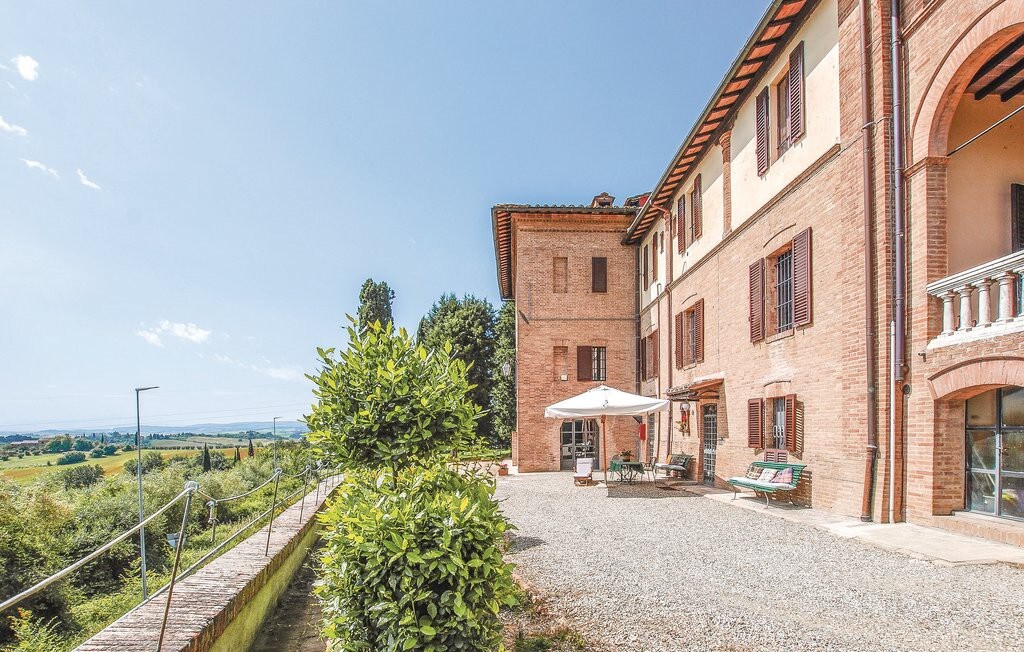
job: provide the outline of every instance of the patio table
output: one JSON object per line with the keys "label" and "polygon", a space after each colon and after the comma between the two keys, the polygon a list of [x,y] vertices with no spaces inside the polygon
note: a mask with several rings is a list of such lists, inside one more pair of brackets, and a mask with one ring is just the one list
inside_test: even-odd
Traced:
{"label": "patio table", "polygon": [[610,472],[618,474],[619,482],[625,482],[628,484],[632,484],[642,477],[644,472],[644,467],[643,462],[615,460],[610,461]]}

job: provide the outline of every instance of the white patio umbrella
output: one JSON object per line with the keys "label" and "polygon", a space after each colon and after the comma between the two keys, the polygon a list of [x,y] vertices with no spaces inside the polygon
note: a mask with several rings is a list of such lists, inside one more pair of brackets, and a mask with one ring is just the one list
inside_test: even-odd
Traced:
{"label": "white patio umbrella", "polygon": [[600,416],[602,424],[602,448],[604,461],[603,468],[607,477],[606,416],[638,416],[665,410],[670,401],[637,395],[612,388],[605,385],[601,385],[585,392],[547,407],[545,411],[545,417],[562,419]]}

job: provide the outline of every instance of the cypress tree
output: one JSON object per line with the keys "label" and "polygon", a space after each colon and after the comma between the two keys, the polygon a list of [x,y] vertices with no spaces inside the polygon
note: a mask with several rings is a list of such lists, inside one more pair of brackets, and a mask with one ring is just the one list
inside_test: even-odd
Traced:
{"label": "cypress tree", "polygon": [[237,463],[241,461],[241,457],[239,447],[237,446],[235,447],[234,448],[234,463]]}
{"label": "cypress tree", "polygon": [[249,458],[254,457],[255,453],[254,448],[251,437],[249,437],[248,448],[248,454]]}
{"label": "cypress tree", "polygon": [[210,471],[212,467],[210,455],[208,445],[204,443],[204,447],[202,459],[202,467],[204,472]]}

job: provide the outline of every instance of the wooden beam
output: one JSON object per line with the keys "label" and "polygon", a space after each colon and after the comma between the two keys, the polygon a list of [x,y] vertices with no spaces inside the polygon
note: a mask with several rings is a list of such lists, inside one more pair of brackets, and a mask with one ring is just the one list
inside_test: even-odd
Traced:
{"label": "wooden beam", "polygon": [[1000,98],[1002,102],[1006,102],[1024,91],[1024,80],[1021,80],[1016,84],[1012,87],[1006,91],[1000,94]]}
{"label": "wooden beam", "polygon": [[1006,83],[1012,80],[1014,76],[1024,70],[1024,56],[1021,59],[1001,73],[990,82],[974,93],[974,100],[980,100],[996,91]]}
{"label": "wooden beam", "polygon": [[1024,47],[1024,33],[1002,49],[984,64],[982,66],[971,80],[969,86],[973,85],[979,81],[1004,61],[1016,51]]}

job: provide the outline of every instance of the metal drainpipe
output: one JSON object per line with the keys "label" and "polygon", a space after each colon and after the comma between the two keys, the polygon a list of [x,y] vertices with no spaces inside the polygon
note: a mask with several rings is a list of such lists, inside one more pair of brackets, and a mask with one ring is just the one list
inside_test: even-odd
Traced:
{"label": "metal drainpipe", "polygon": [[[668,335],[669,351],[666,362],[668,370],[668,385],[662,393],[673,386],[673,379],[674,361],[672,349],[673,337],[672,331],[674,323],[672,311],[672,295],[669,287],[673,279],[673,262],[674,256],[671,251],[672,243],[672,232],[673,222],[670,210],[652,204],[652,208],[659,210],[665,216],[666,224],[666,262],[665,287],[667,294],[667,309],[666,330]],[[673,425],[673,406],[670,400],[668,415],[669,446],[666,451],[666,460],[671,454],[671,436]]]}
{"label": "metal drainpipe", "polygon": [[864,265],[866,385],[867,413],[867,435],[861,521],[867,522],[871,520],[875,473],[878,447],[876,366],[875,362],[876,350],[874,272],[873,232],[874,228],[874,206],[872,188],[871,164],[873,157],[872,129],[869,90],[869,40],[867,24],[867,0],[859,0],[861,48],[861,97],[863,192],[864,220]]}
{"label": "metal drainpipe", "polygon": [[897,515],[893,515],[895,485],[894,477],[896,426],[900,426],[900,438],[902,442],[902,417],[896,418],[895,410],[898,400],[902,409],[902,382],[904,378],[906,327],[905,305],[906,261],[905,223],[904,154],[903,98],[902,79],[903,61],[900,12],[900,0],[890,0],[891,20],[891,47],[893,122],[894,227],[894,307],[893,322],[894,328],[892,353],[891,408],[894,412],[890,417],[891,428],[890,437],[890,490],[889,500],[890,522]]}

